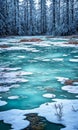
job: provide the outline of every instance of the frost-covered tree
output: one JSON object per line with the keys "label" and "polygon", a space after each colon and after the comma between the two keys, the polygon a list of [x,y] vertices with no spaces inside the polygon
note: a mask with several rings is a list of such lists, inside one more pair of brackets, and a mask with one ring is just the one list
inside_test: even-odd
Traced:
{"label": "frost-covered tree", "polygon": [[29,18],[30,16],[29,24],[30,22],[29,29],[29,33],[30,35],[34,35],[35,31],[35,16],[34,18],[35,14],[35,4],[34,0],[29,0],[29,7],[30,11]]}
{"label": "frost-covered tree", "polygon": [[28,33],[28,0],[24,0],[24,30],[26,36]]}
{"label": "frost-covered tree", "polygon": [[53,16],[52,23],[53,27],[51,28],[53,28],[52,30],[54,33],[56,24],[55,21],[56,23],[55,16],[55,0],[53,0],[53,7],[52,5]]}
{"label": "frost-covered tree", "polygon": [[60,33],[60,28],[59,28],[61,24],[60,23],[60,19],[61,21],[60,16],[61,11],[60,6],[60,0],[56,0],[56,9],[55,7],[56,17],[55,15],[56,19],[55,17],[56,21],[56,34],[59,35]]}
{"label": "frost-covered tree", "polygon": [[71,23],[75,22],[74,21],[74,0],[70,0],[70,11]]}
{"label": "frost-covered tree", "polygon": [[18,34],[19,26],[19,0],[12,0],[12,9],[13,17],[12,15],[13,19],[13,32],[16,36]]}
{"label": "frost-covered tree", "polygon": [[41,17],[41,34],[45,34],[47,29],[45,28],[47,27],[46,22],[46,0],[40,0],[40,11],[41,15],[40,13]]}
{"label": "frost-covered tree", "polygon": [[0,35],[7,35],[7,12],[8,14],[7,7],[7,0],[0,0]]}
{"label": "frost-covered tree", "polygon": [[66,35],[78,32],[78,0],[21,0],[0,0],[0,35],[37,35],[45,34],[56,35]]}

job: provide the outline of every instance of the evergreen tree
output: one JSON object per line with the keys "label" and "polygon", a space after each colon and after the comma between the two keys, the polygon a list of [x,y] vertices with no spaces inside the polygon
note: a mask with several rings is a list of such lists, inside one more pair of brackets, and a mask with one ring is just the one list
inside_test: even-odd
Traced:
{"label": "evergreen tree", "polygon": [[[21,0],[23,1],[17,0],[0,0],[0,35],[32,35],[43,34],[62,35],[66,35],[74,33],[76,33],[77,30],[78,32],[78,0],[36,0],[38,1],[32,0]],[[50,2],[49,3],[49,4],[46,3]]]}

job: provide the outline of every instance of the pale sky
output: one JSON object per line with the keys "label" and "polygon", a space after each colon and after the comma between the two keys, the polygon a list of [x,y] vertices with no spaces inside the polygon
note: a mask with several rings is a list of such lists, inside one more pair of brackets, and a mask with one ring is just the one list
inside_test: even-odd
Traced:
{"label": "pale sky", "polygon": [[18,1],[22,1],[24,0],[20,0]]}
{"label": "pale sky", "polygon": [[[47,6],[50,6],[50,0],[47,0]],[[34,0],[37,2],[38,4],[38,0]],[[19,0],[21,2],[24,0]]]}
{"label": "pale sky", "polygon": [[[50,3],[50,0],[47,0],[48,3]],[[22,2],[24,0],[18,0]],[[34,0],[37,2],[38,4],[38,0]]]}

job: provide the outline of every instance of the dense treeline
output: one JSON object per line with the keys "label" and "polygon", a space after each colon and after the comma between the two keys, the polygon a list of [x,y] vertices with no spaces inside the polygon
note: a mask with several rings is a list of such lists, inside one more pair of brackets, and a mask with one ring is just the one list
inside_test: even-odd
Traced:
{"label": "dense treeline", "polygon": [[42,35],[46,34],[55,35],[66,35],[76,33],[78,30],[78,0],[0,0],[0,34],[1,36],[8,35]]}

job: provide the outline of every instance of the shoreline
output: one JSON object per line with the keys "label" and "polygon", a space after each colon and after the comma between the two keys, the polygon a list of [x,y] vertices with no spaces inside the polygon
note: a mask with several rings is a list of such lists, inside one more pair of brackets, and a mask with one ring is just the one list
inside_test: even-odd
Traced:
{"label": "shoreline", "polygon": [[45,34],[47,35],[10,35],[0,36],[0,38],[4,38],[15,37],[40,37],[53,38],[57,38],[61,37],[66,38],[78,38],[78,34],[73,35],[75,34],[70,35],[66,35],[62,36],[64,35],[61,35],[57,36],[59,35],[55,36],[49,35]]}

